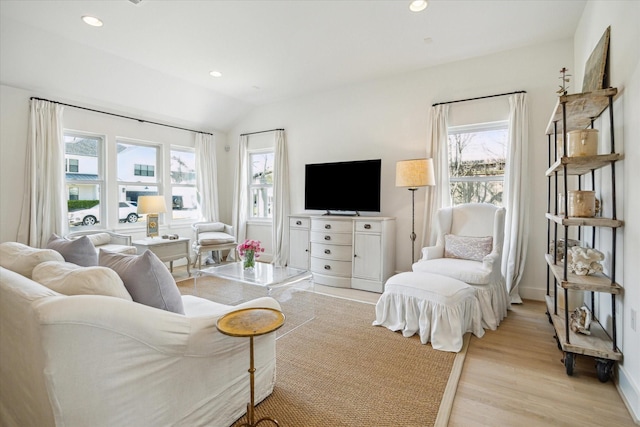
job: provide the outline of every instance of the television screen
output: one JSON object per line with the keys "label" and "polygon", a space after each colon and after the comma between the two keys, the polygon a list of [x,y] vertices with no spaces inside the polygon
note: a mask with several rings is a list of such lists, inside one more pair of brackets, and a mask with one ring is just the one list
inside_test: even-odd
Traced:
{"label": "television screen", "polygon": [[344,211],[359,211],[380,212],[381,168],[381,159],[376,160],[368,160],[314,164],[306,164],[305,169],[305,210]]}

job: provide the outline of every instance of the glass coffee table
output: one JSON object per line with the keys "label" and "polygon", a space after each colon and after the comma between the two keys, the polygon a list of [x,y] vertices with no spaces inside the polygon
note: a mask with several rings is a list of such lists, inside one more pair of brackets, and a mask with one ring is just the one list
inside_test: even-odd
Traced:
{"label": "glass coffee table", "polygon": [[[287,324],[277,331],[278,338],[310,321],[315,318],[314,289],[313,275],[310,271],[289,267],[276,267],[271,264],[258,262],[252,270],[245,270],[241,261],[197,270],[194,279],[195,291],[196,295],[209,297],[216,302],[229,305],[236,305],[263,296],[270,296],[277,300],[281,306],[282,312],[287,316]],[[207,283],[202,281],[206,276],[222,279]]]}

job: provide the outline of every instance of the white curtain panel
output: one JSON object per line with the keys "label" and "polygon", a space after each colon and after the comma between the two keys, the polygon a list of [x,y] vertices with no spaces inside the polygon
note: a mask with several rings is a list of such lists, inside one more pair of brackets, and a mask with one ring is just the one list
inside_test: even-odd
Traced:
{"label": "white curtain panel", "polygon": [[63,107],[58,104],[47,101],[37,100],[31,100],[24,181],[25,185],[25,191],[23,197],[21,218],[17,234],[17,241],[38,248],[45,246],[53,232],[62,236],[68,230],[64,168]]}
{"label": "white curtain panel", "polygon": [[197,182],[198,201],[201,211],[201,220],[211,222],[218,221],[219,217],[218,187],[217,182],[217,166],[215,142],[213,136],[208,134],[198,133],[195,136],[195,147],[197,166],[196,174]]}
{"label": "white curtain panel", "polygon": [[425,212],[422,239],[421,238],[422,247],[435,245],[437,236],[437,232],[434,222],[436,216],[437,210],[441,208],[451,206],[452,202],[450,193],[448,151],[448,118],[449,106],[446,104],[435,106],[431,108],[431,119],[430,146],[427,147],[427,158],[433,158],[435,179],[437,184],[433,187],[426,187],[427,195],[426,194]]}
{"label": "white curtain panel", "polygon": [[[246,238],[246,228],[248,209],[248,197],[247,193],[248,181],[248,135],[241,135],[239,139],[239,150],[238,163],[236,172],[237,174],[235,182],[233,220],[233,227],[236,232],[237,242],[242,243]],[[233,256],[233,250],[230,255]]]}
{"label": "white curtain panel", "polygon": [[524,269],[529,229],[528,201],[529,197],[529,171],[527,158],[528,150],[528,113],[525,93],[519,93],[509,97],[510,110],[509,127],[508,156],[505,177],[505,185],[504,189],[506,213],[504,242],[502,264],[502,271],[506,281],[506,285],[512,303],[522,303],[518,288]]}
{"label": "white curtain panel", "polygon": [[288,260],[289,250],[289,246],[287,240],[289,207],[290,203],[289,198],[289,173],[287,151],[285,132],[279,129],[275,134],[275,148],[274,171],[273,194],[273,219],[272,230],[273,252],[273,259],[272,263],[277,266],[285,266]]}

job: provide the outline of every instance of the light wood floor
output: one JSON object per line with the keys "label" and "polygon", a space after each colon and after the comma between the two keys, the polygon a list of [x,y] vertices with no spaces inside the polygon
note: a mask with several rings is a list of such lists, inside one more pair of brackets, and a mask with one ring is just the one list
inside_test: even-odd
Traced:
{"label": "light wood floor", "polygon": [[[567,376],[561,359],[562,355],[553,336],[554,332],[545,314],[545,303],[525,300],[524,304],[512,306],[507,318],[501,323],[497,331],[487,331],[482,339],[472,336],[454,401],[449,423],[450,427],[490,426],[494,427],[523,426],[529,427],[568,426],[575,427],[636,426],[611,380],[602,384],[597,378],[594,358],[579,355],[573,377]],[[379,294],[361,291],[333,288],[317,285],[315,291],[373,303],[379,298]],[[177,269],[174,275],[178,280],[187,274]]]}

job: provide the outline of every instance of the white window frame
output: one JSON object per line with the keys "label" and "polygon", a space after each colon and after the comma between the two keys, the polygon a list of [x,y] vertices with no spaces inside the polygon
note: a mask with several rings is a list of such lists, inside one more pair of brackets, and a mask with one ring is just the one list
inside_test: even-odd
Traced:
{"label": "white window frame", "polygon": [[97,152],[98,154],[97,158],[98,176],[98,180],[78,180],[68,181],[66,178],[66,173],[81,174],[79,161],[79,172],[68,172],[67,169],[68,164],[66,156],[66,146],[65,149],[65,168],[64,172],[65,176],[65,197],[68,202],[69,196],[67,187],[71,183],[79,185],[98,185],[99,191],[99,215],[101,220],[98,224],[82,229],[103,229],[107,228],[106,219],[106,207],[107,181],[105,163],[106,165],[106,135],[101,134],[67,129],[63,129],[63,138],[69,137],[90,138],[99,140]]}

